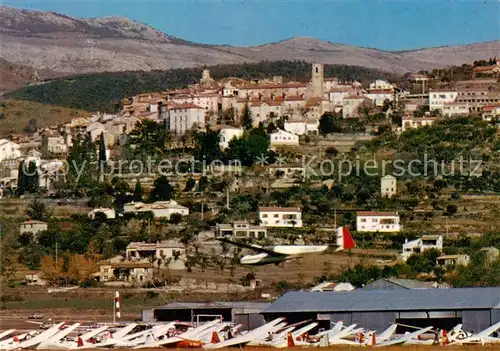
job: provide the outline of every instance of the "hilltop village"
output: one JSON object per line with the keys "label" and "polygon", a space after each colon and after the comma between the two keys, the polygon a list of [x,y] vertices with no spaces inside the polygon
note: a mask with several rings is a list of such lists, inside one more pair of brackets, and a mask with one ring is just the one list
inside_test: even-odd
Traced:
{"label": "hilltop village", "polygon": [[[56,126],[38,127],[33,121],[23,134],[0,140],[0,173],[2,220],[2,275],[9,285],[65,285],[151,287],[202,293],[245,292],[252,298],[326,282],[345,283],[357,288],[381,278],[413,279],[445,286],[500,285],[499,196],[500,189],[499,156],[500,87],[498,83],[499,61],[475,68],[472,80],[450,82],[444,89],[425,73],[407,75],[407,87],[379,79],[364,87],[360,82],[325,77],[323,64],[311,64],[311,80],[307,83],[285,80],[281,75],[252,81],[234,77],[214,80],[206,68],[199,82],[182,89],[148,93],[123,98],[116,114],[98,112]],[[357,247],[337,255],[325,254],[264,268],[249,268],[238,265],[243,252],[215,239],[229,238],[255,244],[333,244],[337,227],[350,228]]]}

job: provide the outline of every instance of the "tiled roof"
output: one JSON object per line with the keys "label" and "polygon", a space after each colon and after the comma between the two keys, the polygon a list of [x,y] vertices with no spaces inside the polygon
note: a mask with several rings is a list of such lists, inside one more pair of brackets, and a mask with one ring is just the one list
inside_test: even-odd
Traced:
{"label": "tiled roof", "polygon": [[259,207],[259,212],[301,212],[300,207]]}
{"label": "tiled roof", "polygon": [[367,211],[358,211],[356,214],[361,217],[383,216],[396,216],[398,215],[394,212],[385,212]]}

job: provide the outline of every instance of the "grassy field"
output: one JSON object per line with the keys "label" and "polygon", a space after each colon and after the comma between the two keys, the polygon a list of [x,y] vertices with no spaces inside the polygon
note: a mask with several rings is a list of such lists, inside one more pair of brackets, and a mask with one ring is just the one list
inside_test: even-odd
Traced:
{"label": "grassy field", "polygon": [[57,106],[53,106],[24,100],[0,99],[0,113],[3,113],[3,119],[0,120],[0,137],[4,137],[12,133],[21,133],[31,119],[36,119],[39,127],[54,125],[70,121],[71,119],[81,117],[90,117],[90,113],[85,111]]}

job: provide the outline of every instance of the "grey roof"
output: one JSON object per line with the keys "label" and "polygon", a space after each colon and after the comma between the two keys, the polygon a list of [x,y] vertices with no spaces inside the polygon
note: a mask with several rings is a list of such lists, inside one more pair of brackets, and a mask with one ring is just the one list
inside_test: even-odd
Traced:
{"label": "grey roof", "polygon": [[357,290],[349,292],[290,292],[284,295],[262,313],[312,312],[317,312],[321,313],[330,312],[383,311],[438,310],[487,309],[491,309],[500,304],[500,288],[462,288],[460,289],[426,289],[408,290],[404,289],[390,290]]}
{"label": "grey roof", "polygon": [[228,302],[222,302],[216,301],[218,302],[173,302],[166,305],[160,306],[155,308],[155,310],[165,310],[188,309],[218,309],[216,308],[225,309],[259,309],[263,310],[269,307],[271,303],[265,302],[248,302],[244,301]]}
{"label": "grey roof", "polygon": [[366,284],[362,289],[366,290],[383,288],[385,282],[386,283],[395,285],[404,289],[428,289],[434,287],[435,282],[425,282],[416,280],[408,279],[386,278],[382,278],[370,283]]}

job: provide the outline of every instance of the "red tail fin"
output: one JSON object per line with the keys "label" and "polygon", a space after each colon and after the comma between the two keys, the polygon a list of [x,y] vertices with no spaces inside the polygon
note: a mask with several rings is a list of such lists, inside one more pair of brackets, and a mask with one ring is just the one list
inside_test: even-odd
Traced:
{"label": "red tail fin", "polygon": [[441,345],[443,345],[443,346],[448,344],[448,338],[446,329],[443,329],[442,332],[442,338]]}
{"label": "red tail fin", "polygon": [[83,341],[80,336],[79,338],[78,336],[77,342],[77,346],[79,347],[83,347],[84,345]]}
{"label": "red tail fin", "polygon": [[212,334],[211,343],[213,344],[220,343],[221,341],[217,332],[215,331],[213,331]]}
{"label": "red tail fin", "polygon": [[364,339],[364,335],[363,333],[359,333],[359,343],[362,344],[363,344]]}
{"label": "red tail fin", "polygon": [[287,346],[288,348],[292,348],[295,347],[295,343],[293,339],[293,336],[291,332],[288,332],[287,337]]}
{"label": "red tail fin", "polygon": [[372,335],[371,346],[375,346],[376,344],[376,332],[373,332]]}
{"label": "red tail fin", "polygon": [[353,248],[356,247],[355,241],[354,240],[348,228],[344,227],[342,228],[343,242],[343,250],[348,250]]}

